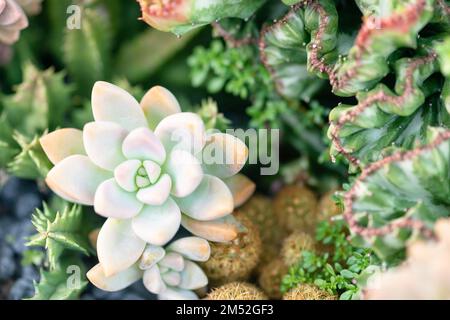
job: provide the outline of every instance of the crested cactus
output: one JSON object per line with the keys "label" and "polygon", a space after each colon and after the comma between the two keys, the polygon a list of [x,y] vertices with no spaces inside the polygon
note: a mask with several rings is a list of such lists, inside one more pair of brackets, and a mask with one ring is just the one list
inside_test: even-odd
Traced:
{"label": "crested cactus", "polygon": [[379,161],[373,163],[363,170],[361,174],[354,182],[350,190],[345,193],[344,198],[345,209],[343,214],[349,224],[350,229],[354,235],[354,240],[371,246],[378,255],[387,261],[395,264],[401,256],[407,243],[421,236],[431,237],[434,223],[439,219],[448,216],[449,208],[449,191],[447,178],[449,158],[448,152],[450,137],[450,132],[445,130],[429,129],[427,136],[428,143],[409,151],[391,151],[390,155]]}

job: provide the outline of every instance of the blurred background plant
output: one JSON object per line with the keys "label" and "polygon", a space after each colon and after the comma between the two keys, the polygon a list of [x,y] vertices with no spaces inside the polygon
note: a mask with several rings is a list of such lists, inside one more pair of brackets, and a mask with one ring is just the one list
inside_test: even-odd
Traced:
{"label": "blurred background plant", "polygon": [[[259,165],[247,165],[244,172],[256,182],[258,194],[236,212],[237,217],[245,216],[253,226],[234,243],[214,247],[208,273],[217,275],[217,285],[224,283],[214,265],[231,264],[238,275],[232,280],[258,283],[264,294],[245,283],[235,282],[231,290],[225,285],[213,292],[231,299],[244,296],[292,299],[358,299],[369,276],[403,263],[408,244],[418,238],[430,240],[435,220],[448,215],[448,152],[450,97],[450,7],[447,0],[356,1],[332,0],[236,1],[232,7],[227,0],[213,7],[207,0],[200,9],[195,0],[185,1],[183,22],[159,16],[165,4],[156,1],[142,0],[138,3],[112,0],[0,0],[0,18],[4,2],[23,7],[22,20],[14,29],[17,42],[2,43],[3,26],[0,22],[0,116],[0,298],[73,299],[154,299],[139,282],[125,290],[109,293],[93,288],[84,278],[85,270],[92,266],[96,231],[102,221],[91,210],[66,203],[49,192],[42,180],[51,167],[39,143],[39,136],[62,126],[79,128],[91,119],[90,92],[95,81],[102,80],[114,83],[140,99],[146,90],[156,84],[170,88],[185,110],[196,111],[210,128],[276,128],[281,130],[280,171],[276,176],[259,176]],[[80,266],[81,281],[76,290],[65,286],[70,275],[62,271],[71,264]],[[235,250],[249,251],[248,260],[236,261]],[[80,13],[81,28],[69,29]],[[143,9],[144,20],[157,29],[138,20]],[[254,247],[248,244],[248,239],[259,239]],[[28,27],[22,22],[27,14]]]}

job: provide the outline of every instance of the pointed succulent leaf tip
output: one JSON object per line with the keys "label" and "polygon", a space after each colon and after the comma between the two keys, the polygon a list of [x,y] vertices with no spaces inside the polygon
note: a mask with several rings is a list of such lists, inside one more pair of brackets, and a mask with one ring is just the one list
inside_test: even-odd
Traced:
{"label": "pointed succulent leaf tip", "polygon": [[119,125],[113,122],[95,121],[97,122],[91,122],[86,124],[83,129],[83,142],[88,156],[95,164],[104,169],[112,171],[121,163],[126,160],[122,152],[122,144],[128,132]]}
{"label": "pointed succulent leaf tip", "polygon": [[147,270],[152,268],[155,265],[162,259],[163,259],[165,255],[165,251],[162,247],[158,246],[148,245],[147,246],[143,253],[139,264],[139,268],[143,270]]}
{"label": "pointed succulent leaf tip", "polygon": [[20,31],[28,27],[28,20],[25,14],[20,6],[13,0],[2,0],[0,3],[0,42],[7,45],[11,45],[17,41],[18,41],[20,35]]}
{"label": "pointed succulent leaf tip", "polygon": [[195,155],[199,153],[203,148],[205,141],[205,127],[201,118],[196,114],[188,112],[184,112],[171,115],[163,119],[158,125],[155,130],[155,135],[158,137],[165,147],[166,151],[169,152],[173,149],[178,149],[190,152]]}
{"label": "pointed succulent leaf tip", "polygon": [[247,161],[248,153],[248,147],[239,139],[229,134],[220,133],[216,133],[207,136],[205,146],[203,150],[203,168],[206,173],[222,178],[227,178],[232,176],[239,172]]}
{"label": "pointed succulent leaf tip", "polygon": [[175,241],[168,246],[167,249],[168,250],[176,252],[191,260],[196,261],[201,261],[203,262],[208,260],[210,256],[210,246],[208,242],[204,239],[196,237],[186,237]]}
{"label": "pointed succulent leaf tip", "polygon": [[183,213],[195,219],[203,221],[217,219],[232,213],[233,209],[233,198],[231,192],[223,181],[216,177],[208,175],[204,175],[203,179],[199,186],[187,197],[181,198],[176,198],[176,201]]}
{"label": "pointed succulent leaf tip", "polygon": [[159,263],[160,269],[165,268],[179,272],[183,270],[185,265],[185,260],[182,255],[179,254],[175,252],[168,252],[165,256]]}
{"label": "pointed succulent leaf tip", "polygon": [[237,236],[241,227],[240,223],[231,215],[226,216],[223,218],[218,219],[209,221],[199,221],[191,218],[183,214],[181,223],[183,227],[193,234],[209,241],[216,242],[220,242],[225,243],[234,240]]}
{"label": "pointed succulent leaf tip", "polygon": [[193,262],[188,260],[185,265],[185,267],[181,273],[181,281],[179,287],[183,289],[193,290],[201,288],[208,284],[208,279],[203,271],[197,264]]}
{"label": "pointed succulent leaf tip", "polygon": [[158,299],[161,300],[198,300],[198,296],[192,291],[191,290],[181,289],[173,287],[168,287],[165,291],[159,294],[158,295]]}
{"label": "pointed succulent leaf tip", "polygon": [[81,155],[72,155],[57,163],[49,172],[46,178],[46,182],[50,189],[61,197],[69,201],[85,205],[94,205],[94,198],[97,188],[102,182],[111,177],[111,173],[100,168],[93,164],[91,160],[87,156]]}
{"label": "pointed succulent leaf tip", "polygon": [[164,204],[160,206],[145,206],[140,214],[136,217],[132,219],[132,227],[135,234],[143,240],[154,245],[163,245],[170,241],[179,229],[181,220],[181,214],[180,210],[174,201],[169,197]]}
{"label": "pointed succulent leaf tip", "polygon": [[161,276],[161,274],[158,265],[154,265],[153,267],[147,270],[145,270],[143,278],[143,283],[147,290],[155,294],[158,294],[165,291],[167,287],[166,286]]}
{"label": "pointed succulent leaf tip", "polygon": [[144,272],[138,268],[137,263],[128,268],[109,277],[105,275],[104,270],[101,264],[98,264],[88,271],[86,275],[90,282],[100,289],[105,291],[112,292],[121,290],[127,287],[142,278]]}
{"label": "pointed succulent leaf tip", "polygon": [[102,216],[120,219],[129,219],[134,217],[139,214],[143,207],[143,205],[136,197],[135,193],[128,192],[120,187],[114,178],[105,181],[99,185],[95,193],[94,206],[95,212]]}
{"label": "pointed succulent leaf tip", "polygon": [[108,277],[118,273],[128,268],[137,262],[144,250],[146,245],[145,241],[136,236],[132,229],[131,220],[121,220],[110,218],[108,218],[102,227],[98,236],[97,243],[97,254],[105,276]]}
{"label": "pointed succulent leaf tip", "polygon": [[149,129],[145,127],[141,127],[131,131],[124,141],[122,147],[123,153],[128,159],[151,160],[155,161],[160,165],[164,163],[166,156],[166,152],[163,146],[155,134]]}
{"label": "pointed succulent leaf tip", "polygon": [[70,128],[64,128],[52,132],[43,136],[39,141],[45,153],[50,161],[55,165],[59,162],[68,157],[72,155],[86,155],[83,143],[83,133],[81,130]]}
{"label": "pointed succulent leaf tip", "polygon": [[126,191],[131,192],[135,192],[137,189],[136,180],[136,176],[138,173],[138,171],[141,167],[142,163],[138,160],[127,160],[115,168],[114,173],[114,178],[118,185]]}
{"label": "pointed succulent leaf tip", "polygon": [[190,153],[183,150],[172,150],[165,165],[165,169],[172,179],[172,185],[171,194],[177,197],[185,197],[192,193],[197,188],[201,182],[203,177],[203,172],[199,160]]}
{"label": "pointed succulent leaf tip", "polygon": [[234,205],[235,209],[243,204],[252,196],[254,192],[256,187],[255,183],[248,178],[242,174],[237,174],[231,177],[223,179],[225,183],[230,190],[233,196]]}
{"label": "pointed succulent leaf tip", "polygon": [[176,98],[170,91],[163,87],[159,86],[153,87],[145,94],[140,103],[142,109],[147,119],[148,125],[150,129],[154,129],[161,120],[166,117],[173,114],[181,112],[181,108]]}
{"label": "pointed succulent leaf tip", "polygon": [[142,188],[138,191],[136,195],[137,199],[143,203],[153,206],[158,206],[163,204],[168,199],[170,192],[172,184],[171,177],[167,174],[163,174],[156,183],[147,187]]}
{"label": "pointed succulent leaf tip", "polygon": [[139,104],[134,97],[124,90],[110,83],[100,81],[95,83],[92,92],[92,110],[95,121],[104,121],[113,122],[120,125],[125,129],[130,131],[137,128],[147,126],[147,122],[144,114]]}

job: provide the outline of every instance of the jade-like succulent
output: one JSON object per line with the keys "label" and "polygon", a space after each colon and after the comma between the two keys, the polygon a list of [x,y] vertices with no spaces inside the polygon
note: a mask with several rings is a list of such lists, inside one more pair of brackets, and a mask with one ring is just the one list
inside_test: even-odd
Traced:
{"label": "jade-like succulent", "polygon": [[170,31],[176,34],[182,34],[196,27],[202,26],[223,18],[233,17],[237,18],[246,19],[250,17],[266,0],[184,0],[138,0],[142,13],[142,19],[151,26],[162,31]]}
{"label": "jade-like succulent", "polygon": [[0,42],[7,45],[11,45],[18,40],[20,35],[20,31],[28,26],[28,20],[24,12],[21,7],[17,4],[15,0],[0,0]]}
{"label": "jade-like succulent", "polygon": [[[41,138],[40,142],[50,161],[55,165],[47,174],[46,183],[56,194],[69,201],[93,207],[97,214],[108,218],[98,235],[97,250],[100,263],[106,276],[112,276],[135,264],[144,251],[147,244],[162,246],[172,239],[182,223],[192,233],[211,241],[230,241],[237,235],[236,224],[231,215],[235,204],[248,193],[250,181],[238,173],[246,161],[248,150],[244,143],[232,135],[220,133],[207,133],[200,117],[194,113],[182,112],[176,99],[169,91],[161,87],[152,87],[139,103],[125,90],[105,82],[96,82],[92,94],[92,108],[95,121],[85,124],[83,131],[69,128],[57,130]],[[215,156],[213,162],[209,157],[211,151]]]}
{"label": "jade-like succulent", "polygon": [[426,299],[435,299],[446,300],[450,299],[450,279],[449,275],[450,265],[450,219],[446,218],[436,222],[434,230],[437,237],[437,241],[420,241],[411,244],[408,248],[408,258],[402,265],[384,272],[377,273],[369,279],[369,283],[364,292],[364,299],[409,299],[413,300]]}
{"label": "jade-like succulent", "polygon": [[125,288],[141,278],[143,278],[144,286],[151,292],[158,295],[158,298],[164,300],[191,300],[199,298],[192,290],[199,289],[207,285],[208,281],[207,277],[198,265],[192,261],[204,261],[208,260],[210,253],[210,248],[209,244],[206,240],[196,237],[187,237],[176,240],[165,248],[159,246],[147,245],[138,261],[131,266],[111,276],[105,275],[102,265],[98,264],[91,269],[87,274],[88,279],[95,285],[101,289],[107,291],[118,291]]}

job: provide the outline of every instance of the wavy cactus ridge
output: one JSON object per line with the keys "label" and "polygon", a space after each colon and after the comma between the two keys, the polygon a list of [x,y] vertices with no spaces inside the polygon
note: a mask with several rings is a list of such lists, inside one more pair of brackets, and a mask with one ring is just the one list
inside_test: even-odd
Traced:
{"label": "wavy cactus ridge", "polygon": [[[385,114],[395,114],[401,116],[409,116],[414,112],[424,103],[425,93],[421,91],[420,84],[439,68],[436,62],[437,54],[433,50],[429,54],[411,59],[407,58],[397,61],[397,72],[398,76],[396,86],[397,95],[394,93],[382,83],[370,92],[359,95],[360,101],[357,106],[348,108],[342,115],[342,108],[347,108],[343,105],[336,108],[331,112],[330,117],[331,125],[329,129],[329,136],[333,142],[333,147],[331,152],[334,157],[338,153],[342,154],[353,164],[358,166],[361,162],[361,157],[357,157],[352,154],[359,150],[348,150],[341,139],[355,132],[355,129],[348,130],[348,133],[341,133],[347,123],[358,123],[360,129],[376,128],[386,123],[387,118]],[[374,108],[366,120],[360,118],[370,107]]]}
{"label": "wavy cactus ridge", "polygon": [[391,15],[385,18],[380,18],[372,16],[365,17],[363,24],[356,38],[354,47],[351,49],[347,58],[344,62],[337,64],[333,72],[330,76],[330,82],[333,88],[333,92],[338,95],[347,96],[353,95],[359,91],[369,88],[388,73],[388,68],[387,59],[389,55],[401,46],[410,47],[416,47],[417,34],[432,17],[433,9],[432,4],[434,0],[417,0],[400,10],[395,12]]}
{"label": "wavy cactus ridge", "polygon": [[[394,8],[392,14],[386,17],[366,16],[353,46],[345,58],[338,56],[337,49],[338,14],[333,1],[325,0],[307,0],[293,5],[286,15],[272,25],[266,26],[262,29],[259,44],[261,60],[273,77],[277,90],[281,95],[291,97],[299,94],[292,93],[290,88],[286,88],[285,83],[294,82],[292,75],[279,69],[282,61],[290,67],[289,61],[293,60],[315,75],[321,78],[328,78],[334,93],[340,96],[352,96],[363,90],[369,89],[387,74],[389,70],[387,59],[395,50],[401,47],[416,47],[417,34],[428,22],[433,17],[433,0],[417,0],[406,5]],[[310,37],[310,42],[306,45],[305,41]],[[301,91],[303,87],[299,85],[297,91]]]}
{"label": "wavy cactus ridge", "polygon": [[[325,10],[320,3],[325,3],[326,8],[334,13],[334,16],[337,20],[337,13],[332,3],[327,0],[322,0],[318,2],[310,0],[293,5],[286,15],[272,25],[267,25],[261,30],[259,42],[260,59],[273,78],[277,90],[280,95],[290,97],[296,97],[304,95],[303,91],[310,91],[309,96],[323,85],[312,74],[308,74],[308,71],[317,70],[321,73],[327,71],[331,72],[330,68],[324,64],[319,56],[325,55],[325,51],[322,52],[321,47],[314,42],[307,46],[306,41],[310,38],[309,29],[315,38],[320,39],[327,32],[331,33],[330,38],[336,38],[336,33],[331,26],[325,23],[326,18]],[[285,70],[295,66],[296,73],[294,74]],[[312,10],[307,13],[305,8],[310,5]],[[332,43],[330,50],[335,49]]]}
{"label": "wavy cactus ridge", "polygon": [[[389,245],[383,242],[379,237],[390,236],[391,250],[405,249],[393,240],[393,233],[397,232],[396,236],[402,238],[408,238],[406,234],[401,234],[400,229],[409,229],[429,238],[433,236],[432,227],[434,221],[443,216],[448,216],[448,208],[449,204],[446,198],[449,188],[441,185],[445,183],[444,175],[448,172],[448,166],[450,131],[446,130],[429,129],[428,135],[429,143],[420,146],[408,151],[397,151],[379,161],[373,163],[363,170],[350,189],[344,196],[345,209],[343,215],[347,222],[352,233],[363,237],[366,241],[370,241],[381,256],[386,256],[383,252]],[[436,187],[431,184],[437,181],[441,186]],[[383,195],[392,198],[386,200]],[[421,182],[416,185],[412,182]]]}

